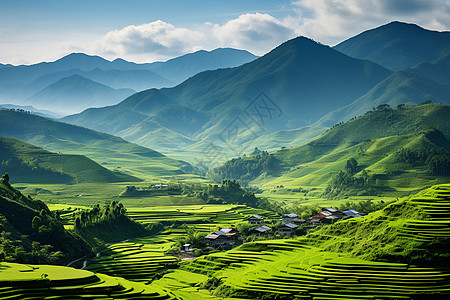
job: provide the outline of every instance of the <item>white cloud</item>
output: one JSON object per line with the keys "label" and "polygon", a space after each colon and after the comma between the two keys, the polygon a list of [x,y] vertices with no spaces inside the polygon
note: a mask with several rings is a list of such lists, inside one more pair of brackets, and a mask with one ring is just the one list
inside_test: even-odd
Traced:
{"label": "white cloud", "polygon": [[443,30],[450,27],[450,20],[449,16],[450,6],[450,2],[446,0],[367,0],[363,1],[359,0],[300,0],[292,3],[297,8],[294,15],[289,16],[286,20],[290,25],[299,34],[305,35],[327,44],[335,44],[351,36],[366,30],[394,20],[419,24],[419,25],[428,29]]}
{"label": "white cloud", "polygon": [[96,43],[90,52],[97,53],[110,58],[120,56],[137,61],[150,61],[169,58],[202,49],[210,50],[220,47],[230,47],[248,50],[256,55],[262,55],[288,39],[295,37],[295,31],[279,20],[267,14],[254,13],[256,14],[244,14],[221,25],[208,22],[201,24],[196,24],[195,29],[177,27],[160,20],[140,25],[131,25],[118,30],[110,31]]}
{"label": "white cloud", "polygon": [[229,21],[223,25],[213,25],[213,34],[218,39],[221,46],[226,47],[232,47],[251,50],[250,51],[258,55],[262,55],[286,40],[295,37],[295,33],[293,29],[288,27],[281,21],[267,14],[254,13],[256,14],[244,14],[235,19]]}
{"label": "white cloud", "polygon": [[99,41],[96,44],[94,48],[99,52],[103,54],[132,56],[135,57],[146,57],[146,60],[150,60],[171,57],[201,49],[206,39],[206,35],[204,33],[180,27],[176,27],[171,24],[159,20],[153,22],[140,25],[131,25],[119,30],[110,31]]}
{"label": "white cloud", "polygon": [[157,60],[163,60],[201,49],[210,50],[220,47],[229,47],[245,49],[257,55],[263,55],[283,42],[296,36],[303,35],[325,44],[334,45],[365,30],[370,29],[395,20],[417,24],[428,29],[443,30],[450,28],[450,1],[446,0],[298,0],[291,3],[291,12],[278,18],[265,13],[249,13],[243,14],[222,24],[218,24],[213,21],[193,24],[191,28],[178,27],[160,20],[140,25],[131,25],[118,30],[110,31],[100,39],[87,52],[96,53],[112,59],[118,56],[131,60],[145,62]]}

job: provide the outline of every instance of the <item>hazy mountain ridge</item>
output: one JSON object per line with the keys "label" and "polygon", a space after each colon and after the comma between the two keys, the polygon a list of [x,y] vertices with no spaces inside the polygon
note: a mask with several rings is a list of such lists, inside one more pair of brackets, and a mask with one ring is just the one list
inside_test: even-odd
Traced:
{"label": "hazy mountain ridge", "polygon": [[126,97],[136,92],[131,89],[113,89],[108,86],[101,84],[85,78],[79,75],[71,75],[73,76],[63,78],[45,88],[26,100],[27,103],[34,105],[39,108],[51,108],[57,112],[72,113],[79,112],[91,107],[99,107],[116,104]]}
{"label": "hazy mountain ridge", "polygon": [[[139,64],[119,59],[109,61],[103,58],[82,53],[73,53],[53,62],[45,62],[32,65],[22,65],[18,66],[2,65],[0,73],[0,98],[2,102],[14,104],[24,104],[28,98],[65,77],[78,75],[116,89],[126,88],[138,91],[154,87],[172,86],[184,80],[198,72],[211,69],[236,66],[252,60],[257,57],[246,51],[228,48],[209,51],[200,51],[192,53],[164,62]],[[106,99],[101,102],[93,103],[92,107],[104,106]],[[152,69],[158,69],[166,75],[159,74]],[[125,98],[125,95],[121,95],[121,100]]]}

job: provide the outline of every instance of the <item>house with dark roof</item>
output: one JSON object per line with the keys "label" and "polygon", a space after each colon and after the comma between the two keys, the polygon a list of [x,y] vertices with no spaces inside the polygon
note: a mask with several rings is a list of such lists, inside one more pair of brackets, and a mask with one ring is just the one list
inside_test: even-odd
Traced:
{"label": "house with dark roof", "polygon": [[282,224],[285,224],[290,223],[294,220],[292,219],[298,218],[298,215],[297,215],[293,213],[288,213],[290,214],[283,214],[282,217]]}
{"label": "house with dark roof", "polygon": [[263,217],[260,216],[256,214],[254,215],[252,215],[248,220],[248,224],[251,225],[259,225],[263,223],[264,223],[264,221]]}
{"label": "house with dark roof", "polygon": [[216,248],[222,246],[226,248],[230,248],[236,245],[242,244],[242,241],[239,239],[240,233],[239,231],[233,228],[223,228],[218,231],[209,234],[205,237],[205,241],[206,245],[212,247]]}
{"label": "house with dark roof", "polygon": [[279,227],[279,231],[280,235],[291,235],[298,227],[299,226],[291,223],[285,223],[287,224],[283,224]]}
{"label": "house with dark roof", "polygon": [[347,210],[343,211],[344,217],[343,216],[344,221],[346,219],[358,217],[361,217],[366,214],[360,213],[355,210],[349,209],[351,210]]}
{"label": "house with dark roof", "polygon": [[261,226],[252,230],[251,232],[252,234],[263,235],[269,233],[272,229],[273,228],[264,225],[262,226]]}

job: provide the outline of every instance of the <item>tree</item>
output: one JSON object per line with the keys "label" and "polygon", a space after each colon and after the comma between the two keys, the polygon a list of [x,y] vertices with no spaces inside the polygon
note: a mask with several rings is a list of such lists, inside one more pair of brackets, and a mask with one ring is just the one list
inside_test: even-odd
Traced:
{"label": "tree", "polygon": [[2,177],[3,180],[7,183],[9,183],[10,178],[8,173],[6,172]]}

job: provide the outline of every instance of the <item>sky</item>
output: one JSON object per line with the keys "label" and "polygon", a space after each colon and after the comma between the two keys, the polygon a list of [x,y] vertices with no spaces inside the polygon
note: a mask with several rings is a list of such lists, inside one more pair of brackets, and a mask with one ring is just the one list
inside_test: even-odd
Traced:
{"label": "sky", "polygon": [[302,35],[332,46],[363,31],[394,21],[414,23],[431,30],[450,31],[450,0],[300,0],[296,1],[276,0],[143,0],[0,0],[0,64],[30,64],[45,61],[53,61],[73,52],[82,52],[92,55],[98,55],[110,60],[121,58],[136,62],[162,61],[201,49],[210,50],[220,47],[229,47],[248,50],[256,55],[263,55],[284,41]]}

